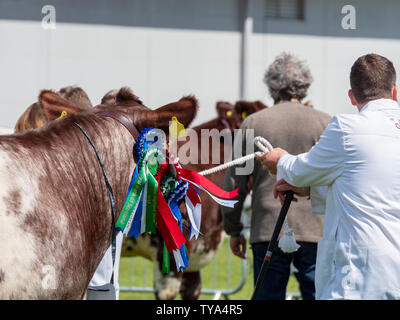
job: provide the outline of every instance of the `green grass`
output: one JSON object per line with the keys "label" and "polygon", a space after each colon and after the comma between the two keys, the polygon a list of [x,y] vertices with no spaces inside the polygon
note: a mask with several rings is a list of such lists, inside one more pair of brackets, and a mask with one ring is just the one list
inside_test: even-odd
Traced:
{"label": "green grass", "polygon": [[[229,244],[228,238],[226,238],[221,248],[218,252],[216,262],[212,261],[208,266],[203,269],[202,274],[202,285],[203,289],[213,289],[234,288],[238,286],[242,277],[242,260],[230,254],[228,250]],[[130,272],[132,269],[133,279],[133,283],[135,287],[153,287],[153,263],[142,258],[136,257],[134,258],[121,258],[120,269],[120,286],[130,286],[132,279]],[[253,288],[252,252],[249,248],[247,251],[247,267],[245,284],[239,291],[229,296],[229,299],[238,300],[249,300],[252,294]],[[130,292],[120,292],[120,300],[154,300],[154,293]],[[299,292],[297,280],[291,275],[286,292]],[[199,300],[211,300],[214,296],[211,294],[201,294]],[[229,277],[228,265],[229,260],[231,265]],[[179,294],[175,299],[180,299]]]}

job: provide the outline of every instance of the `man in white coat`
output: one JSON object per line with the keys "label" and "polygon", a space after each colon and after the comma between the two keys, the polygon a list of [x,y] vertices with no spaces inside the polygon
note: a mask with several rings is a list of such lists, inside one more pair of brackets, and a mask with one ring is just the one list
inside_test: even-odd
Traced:
{"label": "man in white coat", "polygon": [[[397,102],[396,73],[391,61],[373,53],[361,57],[353,64],[350,75],[351,88],[349,95],[352,104],[358,107],[359,114],[335,116],[321,136],[319,141],[309,152],[294,156],[279,148],[259,158],[265,168],[277,174],[279,180],[275,186],[275,197],[279,195],[282,201],[284,191],[292,188],[299,196],[310,194],[314,213],[325,213],[323,240],[318,243],[316,270],[316,299],[400,299],[400,108]],[[324,197],[322,190],[321,186],[326,186]]]}

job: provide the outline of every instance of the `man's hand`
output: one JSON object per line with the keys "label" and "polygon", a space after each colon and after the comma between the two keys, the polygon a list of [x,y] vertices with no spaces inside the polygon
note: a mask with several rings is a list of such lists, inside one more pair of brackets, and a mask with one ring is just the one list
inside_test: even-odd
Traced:
{"label": "man's hand", "polygon": [[[310,194],[310,187],[295,187],[286,182],[283,178],[274,184],[273,192],[275,198],[279,197],[280,200],[282,205],[283,205],[285,198],[285,191],[291,190],[297,195],[301,197],[309,196]],[[292,201],[298,201],[298,199],[294,197]]]}
{"label": "man's hand", "polygon": [[246,240],[244,236],[242,235],[235,237],[230,237],[230,247],[232,251],[233,254],[238,257],[244,259],[246,258]]}
{"label": "man's hand", "polygon": [[276,174],[277,170],[277,164],[280,158],[284,155],[288,153],[288,152],[280,148],[274,148],[273,150],[269,152],[257,157],[257,161],[258,160],[262,163],[263,167],[265,170],[269,170],[271,174]]}

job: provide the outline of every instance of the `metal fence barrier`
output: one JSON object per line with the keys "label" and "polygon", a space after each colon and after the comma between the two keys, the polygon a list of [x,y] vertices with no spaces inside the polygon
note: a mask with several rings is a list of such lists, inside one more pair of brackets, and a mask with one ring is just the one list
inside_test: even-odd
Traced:
{"label": "metal fence barrier", "polygon": [[[227,248],[222,248],[210,264],[212,265],[212,285],[208,288],[206,287],[201,289],[201,294],[208,294],[213,295],[213,300],[218,300],[222,297],[229,300],[229,295],[236,293],[244,286],[247,278],[247,260],[242,260],[240,263],[240,270],[232,270],[231,258],[232,254],[228,244]],[[135,292],[152,293],[154,291],[149,274],[149,270],[153,271],[152,267],[148,268],[153,263],[142,258],[143,260],[143,270],[142,285],[135,285],[134,267],[134,260],[138,258],[129,258],[129,265],[130,269],[129,276],[129,281],[128,285],[120,285],[120,292]],[[226,272],[227,278],[226,286],[222,287],[218,287],[218,256],[223,249],[227,249],[227,258],[228,262],[224,271]],[[241,276],[239,282],[233,284],[231,278],[232,272],[236,272],[239,271]],[[202,269],[201,274],[203,279],[204,272]],[[225,237],[224,242],[228,241],[228,237]]]}
{"label": "metal fence barrier", "polygon": [[[213,300],[218,300],[222,297],[228,300],[230,295],[235,293],[242,289],[247,279],[247,259],[241,260],[239,269],[236,262],[233,269],[232,258],[233,254],[231,252],[229,244],[229,237],[224,237],[224,239],[220,249],[210,264],[206,267],[208,272],[212,266],[212,286],[202,288],[201,294],[206,294],[213,295]],[[152,263],[142,258],[144,263],[143,268],[142,285],[135,285],[134,267],[134,260],[139,258],[129,258],[130,261],[129,266],[130,270],[129,275],[129,281],[128,285],[124,285],[124,282],[120,287],[120,292],[143,292],[150,293],[154,291],[151,281],[149,279],[149,275],[148,266],[153,264]],[[218,274],[220,266],[218,266],[219,258],[222,254],[222,250],[226,250],[226,258],[227,260],[226,269],[223,270],[226,275],[226,284],[222,287],[218,278]],[[249,229],[249,217],[246,213],[242,215],[242,220],[244,227],[244,233],[246,237],[248,237]],[[232,283],[232,274],[240,271],[240,277],[239,282]],[[203,278],[205,271],[201,269],[201,278]]]}
{"label": "metal fence barrier", "polygon": [[[222,298],[229,299],[229,296],[240,291],[242,289],[246,282],[248,274],[247,259],[242,260],[239,262],[232,263],[232,255],[229,244],[229,237],[225,237],[222,246],[210,264],[205,269],[201,271],[201,278],[212,269],[212,284],[208,280],[207,286],[203,287],[200,294],[213,295],[212,300],[218,300]],[[153,271],[152,266],[152,262],[148,261],[143,258],[129,258],[129,277],[128,281],[122,282],[120,288],[120,292],[154,293],[153,285],[150,273]],[[222,250],[226,250],[226,257],[227,261],[226,266],[223,271],[223,274],[226,275],[226,283],[221,286],[221,279],[217,279],[220,272],[219,259],[224,254]],[[249,235],[250,213],[248,209],[245,209],[242,215],[242,222],[244,226],[244,234],[247,239]],[[139,282],[135,276],[135,259],[139,259],[143,260],[143,273],[139,272]],[[301,299],[300,293],[296,292],[289,292],[285,295],[287,300],[296,300]],[[232,279],[232,275],[240,273],[240,279],[233,282]],[[292,264],[291,273],[293,274],[295,270]],[[253,262],[249,261],[251,267]],[[140,285],[137,284],[141,281]]]}

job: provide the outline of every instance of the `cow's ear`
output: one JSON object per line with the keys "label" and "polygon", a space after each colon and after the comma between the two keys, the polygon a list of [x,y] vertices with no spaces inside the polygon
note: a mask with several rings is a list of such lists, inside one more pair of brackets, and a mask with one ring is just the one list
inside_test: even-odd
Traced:
{"label": "cow's ear", "polygon": [[163,106],[153,111],[156,116],[156,124],[154,126],[168,132],[169,127],[170,123],[172,117],[176,117],[179,122],[186,128],[190,125],[196,116],[198,111],[198,100],[193,96],[185,96],[178,101]]}
{"label": "cow's ear", "polygon": [[45,115],[49,121],[57,119],[65,112],[68,114],[77,114],[82,112],[84,110],[73,104],[56,93],[52,91],[48,90],[42,90],[39,96],[39,101],[43,109]]}
{"label": "cow's ear", "polygon": [[257,105],[257,110],[260,110],[268,108],[268,106],[264,104],[264,103],[259,100],[257,100],[256,102],[255,100],[256,107]]}
{"label": "cow's ear", "polygon": [[116,89],[111,90],[108,92],[106,94],[101,100],[101,104],[113,105],[118,104],[123,104],[135,102],[133,103],[138,104],[143,104],[139,97],[134,94],[132,90],[128,87],[123,87],[118,90]]}
{"label": "cow's ear", "polygon": [[73,86],[69,86],[67,87],[62,88],[57,92],[62,98],[66,99],[75,105],[83,109],[89,109],[93,107],[93,106],[87,94],[82,88]]}
{"label": "cow's ear", "polygon": [[109,105],[117,103],[116,102],[116,97],[118,93],[118,90],[114,89],[112,90],[111,90],[105,94],[101,101],[101,104],[105,104]]}
{"label": "cow's ear", "polygon": [[244,113],[246,116],[256,112],[262,109],[267,108],[267,106],[260,101],[251,102],[247,101],[239,100],[235,105],[235,110],[237,113],[242,115],[242,119],[244,119]]}
{"label": "cow's ear", "polygon": [[143,104],[139,97],[137,97],[129,87],[122,87],[118,92],[116,95],[115,100],[116,103],[124,103],[135,102],[141,104]]}
{"label": "cow's ear", "polygon": [[217,113],[219,118],[228,118],[232,116],[233,115],[234,107],[231,103],[224,101],[219,101],[216,103],[216,107]]}

